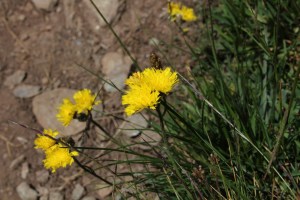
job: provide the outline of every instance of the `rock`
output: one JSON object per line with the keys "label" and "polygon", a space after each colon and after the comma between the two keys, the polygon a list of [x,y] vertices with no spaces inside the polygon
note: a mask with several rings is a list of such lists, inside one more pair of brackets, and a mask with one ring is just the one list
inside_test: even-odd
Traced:
{"label": "rock", "polygon": [[38,170],[40,171],[36,171],[36,174],[35,172],[37,182],[41,183],[42,184],[47,182],[49,177],[49,172],[46,170]]}
{"label": "rock", "polygon": [[[112,52],[105,54],[101,61],[102,65],[102,71],[104,74],[107,80],[113,83],[117,88],[122,89],[124,88],[125,84],[124,82],[127,78],[128,74],[130,70],[131,63],[131,59],[127,56],[123,56],[123,54],[118,52]],[[104,87],[106,91],[111,92],[118,91],[117,89],[110,85],[106,83]]]}
{"label": "rock", "polygon": [[20,165],[20,163],[21,163],[25,160],[25,156],[24,155],[20,155],[20,156],[13,160],[10,165],[9,167],[10,169],[14,169]]}
{"label": "rock", "polygon": [[[119,0],[93,0],[93,1],[96,6],[101,12],[107,21],[110,23],[116,18],[117,14],[119,14],[118,11],[120,7],[123,3],[123,1]],[[106,25],[105,21],[104,21],[94,7],[89,0],[85,0],[82,2],[85,2],[88,8],[88,12],[92,12],[95,18],[97,19],[94,27],[95,29],[97,25],[104,26]]]}
{"label": "rock", "polygon": [[84,186],[83,188],[80,184],[76,184],[75,187],[72,192],[72,200],[78,200],[83,196],[85,191]]}
{"label": "rock", "polygon": [[111,186],[105,185],[98,185],[98,187],[102,188],[98,190],[97,193],[100,197],[100,199],[103,199],[112,193],[113,189]]}
{"label": "rock", "polygon": [[162,138],[161,137],[159,134],[153,131],[149,130],[144,130],[146,131],[143,131],[140,137],[136,138],[141,143],[145,143],[144,145],[140,144],[139,147],[140,148],[144,150],[151,150],[151,146],[153,146],[158,145]]}
{"label": "rock", "polygon": [[80,122],[76,120],[72,120],[69,126],[65,127],[56,119],[57,109],[62,102],[63,98],[69,98],[71,99],[76,91],[74,90],[59,88],[60,89],[56,89],[49,91],[45,92],[35,97],[32,102],[33,110],[33,112],[38,121],[41,126],[47,129],[52,128],[58,130],[61,135],[59,136],[71,136],[76,134],[85,129],[85,123]]}
{"label": "rock", "polygon": [[[135,137],[141,134],[141,129],[145,129],[146,128],[148,123],[146,119],[141,114],[137,114],[129,117],[125,120],[126,122],[122,129],[122,133],[125,134],[130,137]],[[134,130],[134,129],[138,129],[139,130]]]}
{"label": "rock", "polygon": [[152,38],[150,38],[148,43],[150,43],[148,44],[155,47],[159,46],[160,41],[156,38],[154,37]]}
{"label": "rock", "polygon": [[57,0],[32,0],[33,3],[37,9],[41,9],[45,10],[50,11],[54,8],[57,3]]}
{"label": "rock", "polygon": [[41,187],[39,184],[36,188],[37,192],[38,191],[40,198],[39,200],[43,199],[48,200],[49,190],[45,187]]}
{"label": "rock", "polygon": [[11,75],[6,78],[3,84],[8,87],[11,88],[12,88],[16,85],[20,83],[24,80],[26,76],[26,72],[22,70],[18,70],[16,71]]}
{"label": "rock", "polygon": [[26,179],[27,176],[29,172],[29,164],[27,162],[23,162],[25,163],[22,163],[21,175],[22,179]]}
{"label": "rock", "polygon": [[28,140],[26,138],[19,136],[15,138],[17,139],[15,140],[18,140],[22,145],[26,145],[28,142]]}
{"label": "rock", "polygon": [[62,194],[58,192],[50,192],[49,195],[49,200],[63,200],[64,198]]}
{"label": "rock", "polygon": [[23,98],[29,98],[35,96],[40,93],[40,88],[41,90],[40,86],[26,85],[21,85],[17,86],[13,91],[13,93],[16,97]]}
{"label": "rock", "polygon": [[87,196],[83,198],[81,199],[83,200],[96,200],[96,198],[91,196]]}
{"label": "rock", "polygon": [[17,186],[17,189],[16,189],[19,196],[22,200],[37,200],[38,194],[38,193],[29,186],[26,182],[23,182]]}

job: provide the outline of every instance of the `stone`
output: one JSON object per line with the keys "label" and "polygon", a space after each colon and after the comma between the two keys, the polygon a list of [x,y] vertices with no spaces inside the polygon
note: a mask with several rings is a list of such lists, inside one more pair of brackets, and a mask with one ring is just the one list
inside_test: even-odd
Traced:
{"label": "stone", "polygon": [[126,121],[125,125],[122,128],[122,133],[126,135],[127,136],[131,137],[135,137],[141,134],[141,129],[143,129],[147,128],[148,123],[147,121],[147,117],[144,116],[146,115],[136,114],[126,118],[125,122]]}
{"label": "stone", "polygon": [[[111,52],[104,55],[101,61],[102,67],[102,71],[105,76],[106,80],[113,83],[117,88],[122,89],[124,88],[125,84],[125,80],[126,80],[130,70],[131,64],[131,60],[128,56],[124,56],[122,53],[116,52]],[[117,89],[109,84],[106,83],[104,86],[104,89],[109,92],[113,92],[118,91]]]}
{"label": "stone", "polygon": [[37,9],[40,9],[49,11],[53,10],[53,9],[57,3],[57,0],[32,0],[33,3]]}
{"label": "stone", "polygon": [[40,86],[28,85],[21,85],[17,86],[13,91],[13,93],[16,97],[23,98],[29,98],[35,96],[40,93],[41,86],[40,88]]}
{"label": "stone", "polygon": [[27,162],[23,162],[25,163],[22,163],[21,174],[22,179],[26,179],[27,176],[29,172],[29,164]]}
{"label": "stone", "polygon": [[67,98],[71,99],[76,91],[74,90],[63,88],[58,88],[60,89],[56,89],[49,91],[45,92],[35,97],[34,98],[32,102],[33,110],[33,112],[39,123],[42,127],[47,129],[52,128],[60,132],[60,136],[70,136],[75,135],[81,131],[85,129],[85,123],[77,121],[78,120],[72,120],[69,126],[65,127],[58,121],[56,117],[57,111],[57,109],[62,102],[63,98]]}
{"label": "stone", "polygon": [[22,70],[18,70],[16,71],[11,75],[6,78],[3,84],[8,87],[11,88],[12,88],[16,85],[20,83],[24,80],[26,76],[26,72]]}
{"label": "stone", "polygon": [[41,183],[42,184],[47,182],[49,177],[49,172],[46,170],[38,170],[40,171],[36,171],[36,178],[37,182]]}
{"label": "stone", "polygon": [[113,192],[113,188],[111,186],[105,185],[98,185],[97,187],[101,188],[102,189],[98,189],[97,194],[99,195],[100,199],[103,199],[109,195]]}
{"label": "stone", "polygon": [[141,135],[141,136],[136,139],[141,143],[145,143],[146,144],[142,144],[138,145],[138,147],[144,150],[151,150],[151,146],[153,146],[158,145],[162,138],[159,134],[153,131],[149,130],[144,130]]}
{"label": "stone", "polygon": [[20,163],[21,163],[25,160],[25,156],[23,155],[21,155],[19,156],[11,162],[10,166],[9,167],[10,169],[14,169],[20,165]]}
{"label": "stone", "polygon": [[59,192],[50,192],[49,195],[49,200],[63,200],[64,198],[64,196]]}
{"label": "stone", "polygon": [[[93,0],[93,1],[96,6],[101,12],[107,21],[110,23],[115,19],[118,13],[118,11],[123,2],[122,0]],[[82,2],[85,2],[88,8],[88,11],[91,11],[96,19],[97,22],[94,28],[96,28],[96,25],[105,26],[106,24],[89,0],[85,0]]]}
{"label": "stone", "polygon": [[23,182],[17,186],[17,189],[16,189],[19,196],[21,200],[37,200],[38,196],[38,193],[27,184],[29,183]]}
{"label": "stone", "polygon": [[72,200],[78,200],[83,196],[85,191],[84,187],[77,183],[75,186],[75,187],[72,192]]}

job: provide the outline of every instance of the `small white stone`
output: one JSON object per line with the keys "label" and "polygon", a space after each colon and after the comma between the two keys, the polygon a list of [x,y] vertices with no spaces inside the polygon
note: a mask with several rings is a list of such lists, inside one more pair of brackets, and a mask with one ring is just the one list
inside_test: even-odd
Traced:
{"label": "small white stone", "polygon": [[72,192],[72,200],[78,200],[83,196],[85,191],[84,186],[83,188],[80,184],[76,184],[75,187]]}
{"label": "small white stone", "polygon": [[16,189],[19,196],[22,200],[37,200],[38,194],[38,193],[29,186],[26,182],[23,182],[17,186],[17,189]]}
{"label": "small white stone", "polygon": [[21,174],[22,179],[26,179],[27,176],[29,172],[29,166],[27,162],[23,162],[25,163],[22,163],[22,167]]}

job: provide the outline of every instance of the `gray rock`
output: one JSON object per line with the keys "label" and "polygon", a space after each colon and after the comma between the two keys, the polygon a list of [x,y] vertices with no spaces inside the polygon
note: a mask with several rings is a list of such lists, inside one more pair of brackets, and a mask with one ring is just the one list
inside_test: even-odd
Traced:
{"label": "gray rock", "polygon": [[22,163],[21,175],[22,179],[26,179],[27,176],[29,172],[29,164],[27,162],[23,162],[25,163]]}
{"label": "gray rock", "polygon": [[57,0],[32,0],[33,3],[37,9],[41,9],[45,10],[50,11],[54,8],[57,3]]}
{"label": "gray rock", "polygon": [[78,200],[83,196],[85,191],[84,187],[79,184],[76,184],[75,187],[72,192],[72,200]]}
{"label": "gray rock", "polygon": [[[98,9],[102,12],[103,15],[110,24],[118,14],[118,10],[123,2],[122,0],[93,0],[93,1]],[[86,3],[88,8],[89,8],[88,11],[89,12],[93,13],[94,17],[95,18],[97,19],[96,25],[105,26],[106,24],[105,22],[98,13],[94,7],[89,0],[82,1]]]}
{"label": "gray rock", "polygon": [[[130,68],[131,64],[131,60],[128,56],[124,56],[122,53],[116,52],[111,52],[104,55],[104,56],[101,61],[102,67],[102,71],[105,76],[107,80],[111,81],[116,87],[120,89],[124,88],[125,84],[124,82],[127,78]],[[117,89],[110,85],[106,83],[104,86],[105,90],[109,92],[113,92],[118,91]]]}
{"label": "gray rock", "polygon": [[17,86],[13,91],[13,93],[16,97],[23,98],[29,98],[35,96],[40,93],[41,86],[40,88],[40,86],[28,85],[21,85]]}
{"label": "gray rock", "polygon": [[36,178],[37,182],[41,183],[42,184],[48,181],[49,176],[49,172],[46,170],[38,170],[40,171],[36,171]]}
{"label": "gray rock", "polygon": [[10,88],[12,88],[16,85],[20,83],[25,79],[26,73],[26,72],[22,70],[18,70],[16,71],[11,75],[6,78],[3,84],[6,86]]}
{"label": "gray rock", "polygon": [[17,186],[17,189],[16,189],[19,196],[22,200],[36,200],[38,197],[38,193],[29,186],[26,182],[23,182]]}
{"label": "gray rock", "polygon": [[69,126],[65,127],[57,120],[56,115],[58,110],[57,109],[62,102],[64,98],[68,98],[72,99],[73,95],[76,91],[71,89],[59,88],[60,89],[56,89],[49,91],[45,92],[35,97],[32,102],[33,108],[33,112],[38,121],[41,126],[47,129],[52,128],[57,130],[60,134],[60,136],[70,136],[75,135],[81,131],[85,128],[85,123],[80,122],[76,120],[72,120]]}
{"label": "gray rock", "polygon": [[49,195],[49,200],[63,200],[64,198],[62,194],[58,192],[50,192]]}
{"label": "gray rock", "polygon": [[144,130],[146,131],[143,131],[140,137],[136,138],[140,143],[145,143],[144,145],[140,144],[139,147],[140,148],[144,150],[151,150],[151,146],[153,146],[158,145],[162,138],[161,137],[159,134],[153,131],[149,130]]}
{"label": "gray rock", "polygon": [[25,156],[24,155],[20,155],[20,156],[13,160],[10,165],[9,167],[10,169],[14,169],[20,165],[20,163],[21,163],[25,160]]}
{"label": "gray rock", "polygon": [[141,130],[133,130],[136,129],[144,129],[146,128],[148,123],[146,118],[144,114],[143,116],[140,114],[135,114],[137,115],[133,115],[127,118],[126,117],[126,122],[122,129],[122,133],[125,134],[130,137],[134,137],[138,136],[141,132]]}
{"label": "gray rock", "polygon": [[99,195],[100,199],[103,199],[108,196],[113,192],[113,188],[107,185],[102,185],[102,187],[99,183],[98,186],[98,187],[102,188],[98,190],[97,193]]}

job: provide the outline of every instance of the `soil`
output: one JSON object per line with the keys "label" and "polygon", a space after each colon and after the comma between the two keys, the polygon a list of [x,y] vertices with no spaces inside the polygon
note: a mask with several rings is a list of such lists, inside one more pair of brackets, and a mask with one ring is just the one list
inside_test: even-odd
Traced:
{"label": "soil", "polygon": [[[88,88],[95,91],[101,87],[101,83],[96,76],[92,75],[76,65],[79,64],[88,68],[97,74],[101,74],[101,58],[108,52],[122,51],[121,47],[117,40],[107,26],[99,28],[90,18],[89,13],[83,10],[88,9],[83,1],[76,0],[72,7],[66,8],[67,4],[60,0],[54,8],[49,11],[37,9],[30,0],[1,0],[0,5],[0,126],[0,162],[2,166],[0,172],[0,199],[5,200],[20,199],[16,191],[17,186],[24,180],[34,188],[43,187],[51,191],[60,191],[68,200],[76,183],[80,183],[85,186],[89,182],[95,180],[89,176],[81,176],[81,170],[75,165],[52,174],[45,183],[38,182],[36,172],[43,169],[42,161],[44,156],[35,149],[33,143],[36,133],[28,129],[19,126],[9,121],[10,120],[41,130],[43,128],[38,123],[32,111],[32,98],[17,98],[12,91],[15,86],[9,87],[3,84],[6,78],[18,70],[25,70],[26,78],[21,84],[37,85],[43,88],[41,92],[61,87],[75,89]],[[138,62],[140,66],[145,67],[149,65],[149,54],[157,48],[150,42],[155,38],[170,44],[178,43],[180,39],[176,32],[176,27],[170,23],[167,14],[167,1],[150,0],[138,1],[130,0],[124,2],[118,13],[112,21],[113,28]],[[120,110],[120,97],[116,99],[114,95],[103,92],[101,98],[114,99],[106,104],[106,109]],[[163,45],[162,50],[169,55],[170,60],[176,58],[179,64],[185,64],[185,57],[179,57],[179,52]],[[21,177],[23,163],[29,163],[29,172],[25,179]],[[100,199],[96,191],[87,188],[87,195],[93,196]],[[11,163],[20,156],[25,156],[16,166],[11,167]],[[103,120],[104,126],[111,126],[112,122],[108,120]],[[73,13],[72,17],[66,16],[66,9]],[[186,2],[189,6],[192,2]]]}

